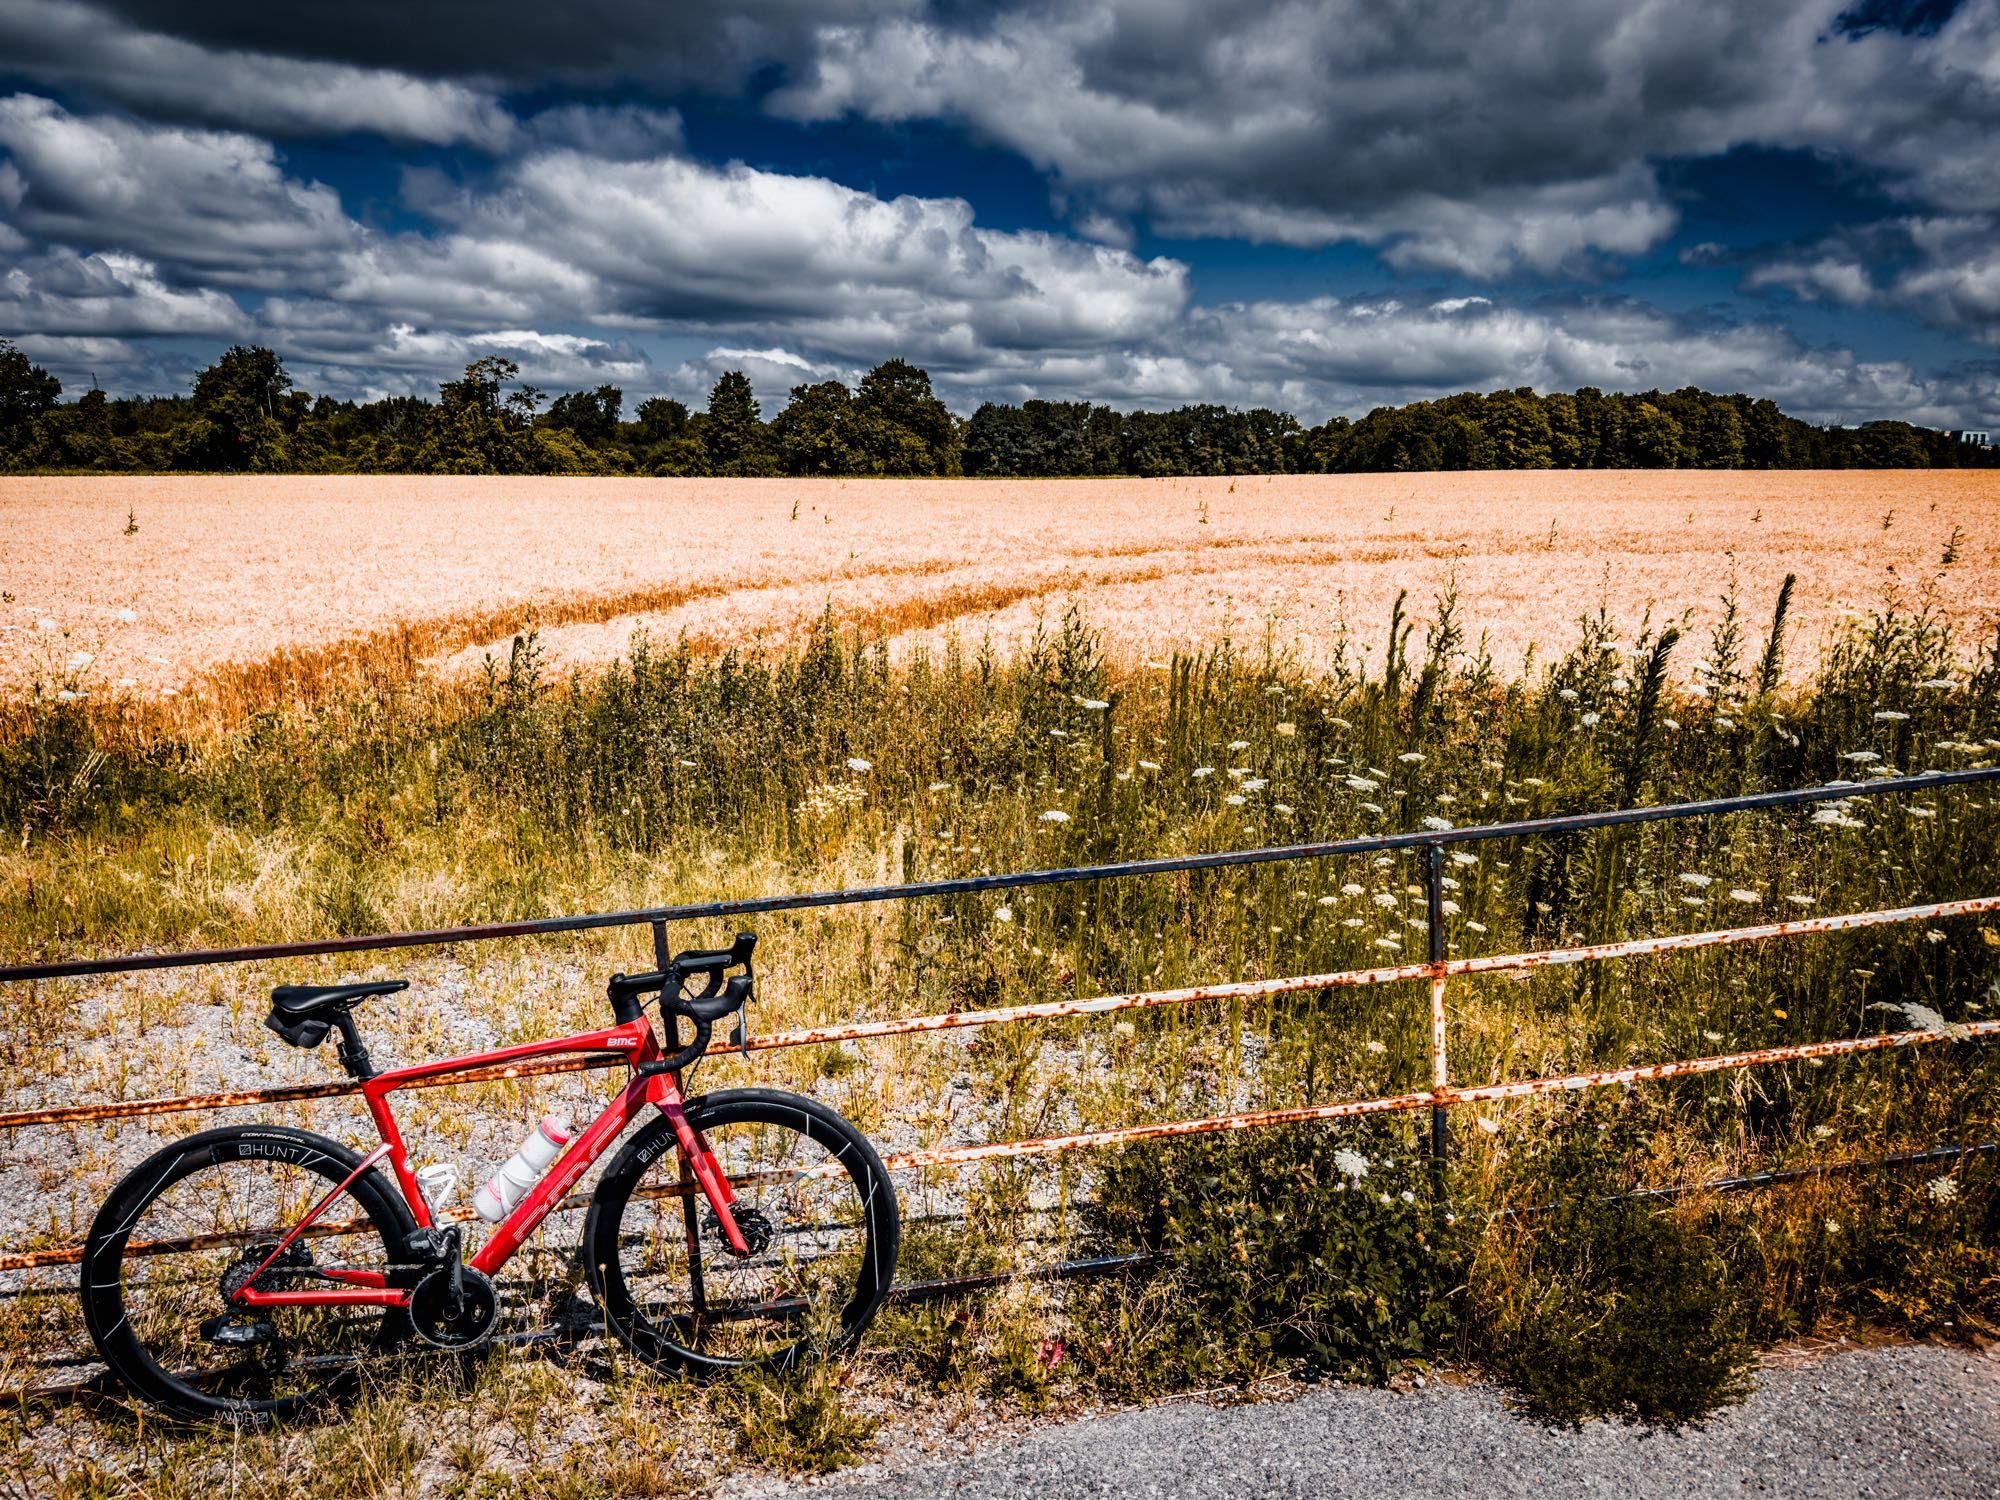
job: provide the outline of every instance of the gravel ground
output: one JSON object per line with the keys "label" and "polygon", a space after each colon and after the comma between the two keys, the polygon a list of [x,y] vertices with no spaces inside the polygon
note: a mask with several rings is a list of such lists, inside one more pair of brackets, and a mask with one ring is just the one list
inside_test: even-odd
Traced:
{"label": "gravel ground", "polygon": [[798,1490],[757,1489],[754,1493],[891,1497],[1153,1497],[1165,1499],[1406,1495],[1492,1497],[1598,1494],[1628,1497],[1782,1495],[1791,1500],[1887,1500],[1892,1497],[1956,1500],[2000,1496],[2000,1352],[1921,1346],[1846,1351],[1797,1368],[1766,1368],[1751,1400],[1699,1429],[1673,1433],[1599,1422],[1575,1431],[1548,1428],[1510,1412],[1492,1387],[1437,1385],[1410,1393],[1319,1387],[1295,1399],[1221,1407],[1183,1402],[1050,1427],[1022,1439],[945,1462],[859,1470]]}

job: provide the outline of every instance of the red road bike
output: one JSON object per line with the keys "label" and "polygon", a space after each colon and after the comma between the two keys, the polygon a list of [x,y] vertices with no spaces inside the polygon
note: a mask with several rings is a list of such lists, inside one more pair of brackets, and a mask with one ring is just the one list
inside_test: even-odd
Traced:
{"label": "red road bike", "polygon": [[[313,1049],[336,1031],[339,1062],[356,1079],[381,1143],[365,1155],[310,1131],[261,1124],[208,1130],[162,1149],[121,1180],[97,1215],[84,1250],[81,1291],[88,1329],[104,1361],[139,1397],[179,1417],[272,1423],[326,1409],[355,1394],[367,1365],[404,1345],[468,1352],[491,1340],[501,1313],[494,1277],[630,1125],[647,1120],[604,1171],[589,1199],[581,1249],[587,1281],[608,1330],[648,1365],[703,1374],[752,1365],[777,1369],[853,1346],[892,1282],[900,1240],[897,1195],[875,1150],[846,1119],[812,1099],[752,1088],[684,1098],[681,1075],[708,1050],[713,1025],[753,998],[752,933],[725,950],[681,952],[659,971],[610,980],[611,1028],[378,1073],[352,1017],[357,1002],[405,989],[405,981],[275,989],[267,1025],[291,1045]],[[560,1054],[614,1054],[629,1062],[630,1080],[468,1259],[461,1220],[426,1200],[389,1104],[395,1090],[423,1080]],[[674,1051],[663,1051],[645,1006],[654,994]]]}

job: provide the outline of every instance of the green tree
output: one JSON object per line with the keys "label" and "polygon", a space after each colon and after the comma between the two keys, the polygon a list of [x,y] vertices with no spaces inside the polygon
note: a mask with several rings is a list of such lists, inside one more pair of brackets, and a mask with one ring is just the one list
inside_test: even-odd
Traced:
{"label": "green tree", "polygon": [[44,369],[35,365],[9,341],[0,338],[0,455],[12,456],[22,453],[32,440],[35,420],[52,409],[61,393],[61,382]]}
{"label": "green tree", "polygon": [[958,420],[933,392],[927,372],[899,358],[884,362],[864,376],[854,399],[849,421],[849,445],[863,457],[868,474],[941,476],[961,473],[962,451]]}
{"label": "green tree", "polygon": [[176,468],[230,472],[280,472],[290,467],[286,418],[296,422],[299,407],[285,399],[293,384],[277,354],[256,346],[232,346],[213,364],[199,372],[194,381],[190,417],[173,436],[172,449]]}
{"label": "green tree", "polygon": [[781,468],[788,476],[853,475],[867,472],[868,458],[853,446],[854,398],[842,382],[830,380],[793,387],[788,404],[770,424]]}
{"label": "green tree", "polygon": [[711,390],[705,419],[696,430],[706,457],[708,473],[729,476],[766,476],[778,473],[767,427],[760,421],[760,408],[747,377],[740,370],[723,373]]}
{"label": "green tree", "polygon": [[617,435],[624,392],[617,386],[601,385],[592,391],[568,393],[556,397],[539,422],[546,427],[570,433],[589,446],[609,445]]}
{"label": "green tree", "polygon": [[440,401],[427,434],[414,459],[419,472],[459,474],[504,474],[522,472],[525,465],[522,438],[527,426],[520,398],[503,398],[502,387],[518,375],[518,365],[502,357],[485,357],[468,365],[461,379],[440,385]]}

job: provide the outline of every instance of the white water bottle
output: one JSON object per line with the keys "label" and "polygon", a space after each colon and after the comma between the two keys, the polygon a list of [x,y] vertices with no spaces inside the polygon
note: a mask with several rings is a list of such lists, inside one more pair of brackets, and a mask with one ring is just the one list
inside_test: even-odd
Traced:
{"label": "white water bottle", "polygon": [[572,1138],[568,1122],[552,1115],[543,1117],[510,1160],[478,1190],[474,1197],[474,1209],[484,1220],[497,1223],[511,1213],[540,1179]]}

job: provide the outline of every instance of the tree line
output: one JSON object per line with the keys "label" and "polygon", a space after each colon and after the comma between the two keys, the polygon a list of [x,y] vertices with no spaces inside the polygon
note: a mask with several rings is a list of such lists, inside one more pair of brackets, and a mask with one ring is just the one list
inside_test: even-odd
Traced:
{"label": "tree line", "polygon": [[271,350],[234,346],[195,376],[189,395],[111,398],[95,387],[65,402],[60,381],[0,339],[0,471],[106,473],[202,472],[806,476],[1074,477],[1561,468],[1893,468],[1995,466],[1996,452],[1959,443],[1949,434],[1896,420],[1823,428],[1784,414],[1773,401],[1696,389],[1610,394],[1591,387],[1542,395],[1527,387],[1377,408],[1358,420],[1336,417],[1310,428],[1284,412],[1203,404],[1132,413],[1089,402],[986,403],[961,420],[935,395],[925,370],[895,358],[866,373],[852,390],[836,379],[797,385],[769,421],[741,371],[721,375],[700,412],[664,396],[642,400],[628,418],[619,386],[550,395],[518,380],[518,367],[506,358],[480,358],[434,400],[407,395],[360,403],[300,390]]}

